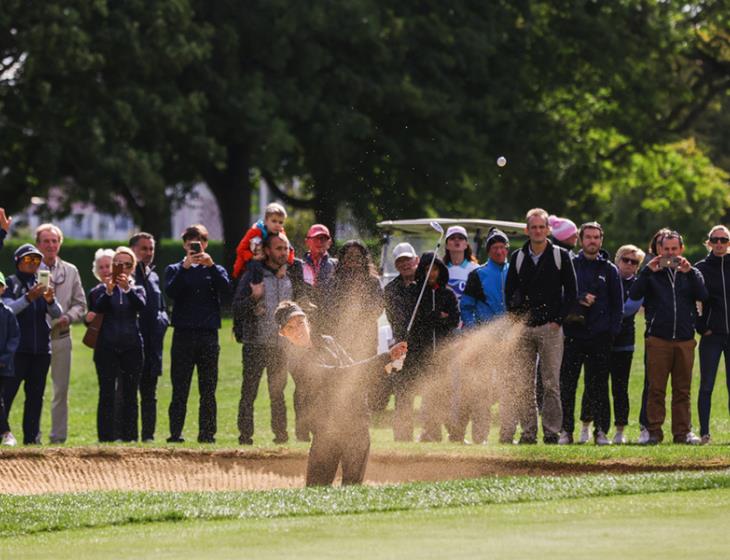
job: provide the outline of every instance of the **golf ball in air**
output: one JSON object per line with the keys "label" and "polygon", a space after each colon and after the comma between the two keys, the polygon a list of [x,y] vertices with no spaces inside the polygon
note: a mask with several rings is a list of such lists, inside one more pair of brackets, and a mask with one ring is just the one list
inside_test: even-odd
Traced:
{"label": "golf ball in air", "polygon": [[497,159],[497,165],[500,167],[504,167],[507,163],[507,161],[505,157],[503,156],[499,156]]}

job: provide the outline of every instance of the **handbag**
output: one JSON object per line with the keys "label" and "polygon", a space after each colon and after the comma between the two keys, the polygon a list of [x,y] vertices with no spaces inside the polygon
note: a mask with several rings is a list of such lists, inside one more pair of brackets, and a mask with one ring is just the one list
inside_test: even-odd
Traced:
{"label": "handbag", "polygon": [[104,319],[104,315],[100,313],[97,313],[92,321],[88,324],[87,329],[82,341],[84,345],[88,346],[90,348],[95,348],[100,330]]}

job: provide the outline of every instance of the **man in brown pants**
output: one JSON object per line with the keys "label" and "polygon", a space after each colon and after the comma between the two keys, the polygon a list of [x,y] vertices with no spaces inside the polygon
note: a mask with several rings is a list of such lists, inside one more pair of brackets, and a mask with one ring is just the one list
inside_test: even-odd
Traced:
{"label": "man in brown pants", "polygon": [[[338,467],[342,465],[342,485],[360,484],[364,477],[370,447],[369,424],[369,410],[367,404],[368,383],[373,381],[369,376],[381,373],[388,363],[405,355],[407,346],[404,342],[394,345],[390,351],[359,362],[354,362],[332,337],[311,334],[307,316],[297,304],[290,301],[282,301],[274,314],[280,333],[290,344],[290,371],[303,397],[303,408],[306,415],[306,424],[312,428],[313,437],[309,455],[306,478],[306,486],[325,486],[333,483]],[[382,368],[374,368],[374,364],[380,364]]]}
{"label": "man in brown pants", "polygon": [[646,314],[646,352],[648,381],[649,385],[647,407],[648,430],[650,435],[648,444],[657,444],[663,440],[663,425],[666,414],[665,408],[666,388],[670,373],[672,385],[672,431],[674,443],[699,444],[700,440],[691,430],[690,407],[690,389],[695,347],[694,330],[697,313],[696,301],[706,301],[709,297],[701,273],[681,256],[684,249],[682,237],[676,232],[672,232],[663,237],[659,245],[660,255],[652,259],[642,271],[630,290],[630,297],[636,301],[643,297]]}

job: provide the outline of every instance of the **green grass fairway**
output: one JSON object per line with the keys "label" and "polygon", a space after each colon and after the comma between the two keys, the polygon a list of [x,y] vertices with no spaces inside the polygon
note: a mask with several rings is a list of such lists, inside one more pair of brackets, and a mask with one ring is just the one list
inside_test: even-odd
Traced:
{"label": "green grass fairway", "polygon": [[727,528],[730,521],[730,489],[659,494],[651,494],[456,508],[450,509],[282,519],[160,523],[46,534],[40,537],[19,537],[3,540],[4,557],[19,559],[80,556],[98,559],[113,558],[257,558],[337,559],[348,558],[536,558],[545,559],[624,558],[660,558],[664,560],[692,558],[721,558],[727,556]]}

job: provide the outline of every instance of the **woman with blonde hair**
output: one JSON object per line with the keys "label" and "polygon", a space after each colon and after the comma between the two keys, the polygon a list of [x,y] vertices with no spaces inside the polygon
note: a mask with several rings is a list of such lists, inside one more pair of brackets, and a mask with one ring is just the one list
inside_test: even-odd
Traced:
{"label": "woman with blonde hair", "polygon": [[[143,364],[142,339],[137,317],[145,305],[145,292],[143,288],[134,285],[133,272],[136,266],[136,257],[129,247],[118,247],[113,255],[111,273],[99,272],[101,283],[90,292],[90,307],[93,313],[104,313],[104,319],[100,329],[94,352],[94,359],[99,381],[99,399],[97,413],[97,427],[99,442],[115,441],[114,417],[115,405],[115,392],[117,383],[121,386],[123,398],[121,410],[121,440],[126,441],[138,440],[137,419],[138,412],[137,391]],[[95,268],[100,259],[105,255],[95,258]]]}
{"label": "woman with blonde hair", "polygon": [[708,444],[711,440],[709,425],[712,395],[721,355],[725,355],[726,378],[727,386],[730,391],[730,370],[728,366],[730,355],[730,318],[729,314],[730,302],[730,259],[728,255],[730,248],[730,231],[725,225],[716,225],[709,231],[706,245],[710,251],[707,257],[696,264],[697,269],[702,273],[710,298],[703,307],[703,311],[697,322],[696,330],[701,336],[699,347],[700,373],[700,386],[698,398],[701,444]]}

